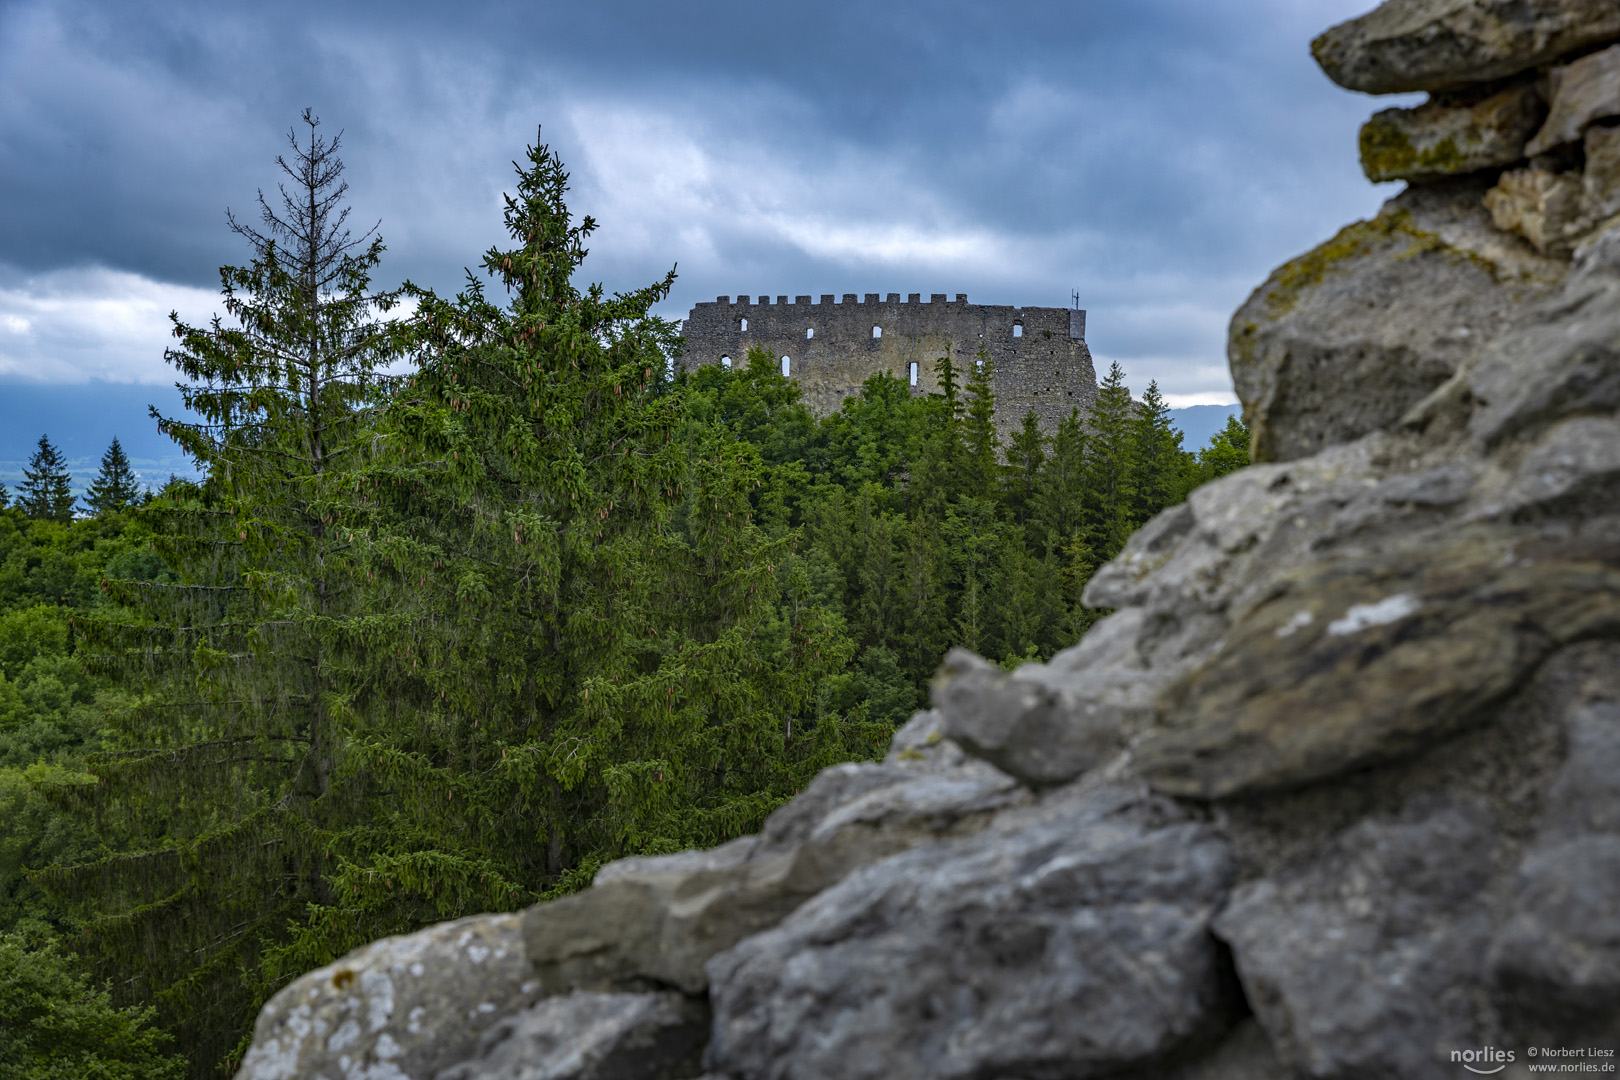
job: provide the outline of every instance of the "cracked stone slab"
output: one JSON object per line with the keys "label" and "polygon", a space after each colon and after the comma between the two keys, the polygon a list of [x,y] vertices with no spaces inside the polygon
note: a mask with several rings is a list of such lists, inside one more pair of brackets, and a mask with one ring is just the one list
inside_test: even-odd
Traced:
{"label": "cracked stone slab", "polygon": [[1620,9],[1607,0],[1387,0],[1372,11],[1331,28],[1311,42],[1312,55],[1327,75],[1345,89],[1375,94],[1442,90],[1511,76],[1606,41],[1620,39]]}
{"label": "cracked stone slab", "polygon": [[1133,785],[1060,789],[1035,806],[1007,813],[990,829],[976,836],[912,850],[863,868],[814,899],[773,930],[744,940],[709,963],[715,1021],[705,1065],[716,1074],[789,1080],[936,1080],[1013,1076],[1035,1080],[1104,1076],[1158,1061],[1193,1040],[1216,1037],[1234,1018],[1225,967],[1205,927],[1230,885],[1231,865],[1225,844],[1212,827]]}
{"label": "cracked stone slab", "polygon": [[1481,984],[1490,928],[1485,892],[1493,870],[1494,824],[1473,806],[1440,804],[1412,810],[1396,820],[1366,820],[1350,828],[1307,864],[1239,887],[1215,923],[1216,933],[1230,944],[1249,1001],[1277,1054],[1297,1075],[1326,1078],[1376,1076],[1393,1080],[1429,1080],[1449,1049],[1472,1046],[1482,1026],[1474,989]]}
{"label": "cracked stone slab", "polygon": [[526,947],[540,985],[549,992],[673,989],[696,994],[708,986],[703,964],[744,937],[772,927],[802,903],[862,865],[918,845],[981,829],[997,811],[1028,801],[1028,794],[1012,777],[969,757],[952,761],[953,743],[924,737],[913,761],[902,747],[895,763],[838,765],[823,771],[802,794],[772,814],[760,836],[743,838],[712,850],[620,860],[603,868],[590,889],[531,908],[523,917]]}
{"label": "cracked stone slab", "polygon": [[1374,183],[1396,180],[1425,180],[1509,165],[1526,157],[1526,144],[1542,125],[1547,110],[1532,82],[1523,82],[1469,103],[1456,105],[1433,101],[1411,108],[1388,109],[1378,112],[1362,127],[1358,143],[1363,173]]}
{"label": "cracked stone slab", "polygon": [[1620,631],[1620,539],[1541,540],[1520,530],[1482,526],[1409,536],[1376,553],[1329,560],[1283,576],[1272,584],[1270,597],[1236,621],[1221,652],[1166,692],[1160,708],[1165,727],[1136,746],[1137,766],[1155,788],[1171,794],[1213,799],[1306,785],[1354,768],[1408,754],[1486,716],[1486,707],[1517,687],[1556,646]]}

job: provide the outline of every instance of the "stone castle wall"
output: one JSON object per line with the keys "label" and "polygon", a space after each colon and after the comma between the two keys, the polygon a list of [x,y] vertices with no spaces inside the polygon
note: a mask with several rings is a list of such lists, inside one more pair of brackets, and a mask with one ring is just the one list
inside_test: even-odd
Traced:
{"label": "stone castle wall", "polygon": [[808,295],[751,300],[748,295],[695,304],[684,326],[685,348],[680,362],[687,367],[726,362],[742,365],[751,346],[761,345],[786,364],[788,376],[801,384],[806,404],[820,416],[837,411],[846,397],[858,395],[863,380],[884,370],[911,382],[917,394],[938,391],[935,362],[948,352],[964,374],[982,345],[994,362],[998,425],[1004,439],[1032,409],[1049,431],[1076,406],[1084,411],[1095,395],[1095,373],[1085,338],[1085,311],[1063,308],[968,304],[966,295],[932,294],[925,304],[920,295],[868,294],[864,296],[823,294],[814,304]]}

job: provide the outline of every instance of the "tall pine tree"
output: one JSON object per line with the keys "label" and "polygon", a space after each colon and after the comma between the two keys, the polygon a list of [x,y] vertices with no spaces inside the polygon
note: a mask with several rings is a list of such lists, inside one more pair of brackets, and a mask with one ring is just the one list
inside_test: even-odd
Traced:
{"label": "tall pine tree", "polygon": [[17,504],[29,518],[67,523],[72,520],[75,501],[71,491],[71,478],[67,471],[65,460],[46,435],[42,435],[24,471],[25,480],[19,487]]}
{"label": "tall pine tree", "polygon": [[140,489],[129,461],[116,435],[101,459],[99,474],[88,488],[86,502],[92,514],[99,516],[106,513],[125,510],[135,503],[140,495]]}
{"label": "tall pine tree", "polygon": [[1087,540],[1092,550],[1105,559],[1112,558],[1121,548],[1136,524],[1135,453],[1134,407],[1122,368],[1115,361],[1099,386],[1086,418],[1087,435],[1084,476]]}
{"label": "tall pine tree", "polygon": [[1131,479],[1132,515],[1136,524],[1144,523],[1163,509],[1181,501],[1188,489],[1190,458],[1181,448],[1182,434],[1170,424],[1169,409],[1154,380],[1149,383],[1134,411],[1131,423]]}
{"label": "tall pine tree", "polygon": [[363,800],[376,842],[349,848],[333,884],[343,902],[310,920],[286,962],[302,968],[378,935],[468,911],[514,906],[587,883],[604,860],[709,845],[751,830],[826,762],[874,753],[884,732],[815,723],[816,684],[848,661],[852,650],[824,611],[778,581],[795,537],[768,537],[753,520],[750,499],[763,470],[755,447],[737,441],[725,420],[701,424],[688,415],[685,391],[659,379],[676,329],[650,313],[674,278],[616,296],[575,282],[595,221],[570,216],[567,171],[547,146],[532,146],[504,216],[514,246],[489,250],[482,266],[507,297],[493,297],[475,276],[455,299],[417,293],[418,370],[388,410],[381,467],[361,484],[358,513],[347,520],[358,575],[371,591],[371,618],[346,627],[355,736],[350,767],[367,780]]}
{"label": "tall pine tree", "polygon": [[159,417],[160,427],[207,470],[201,489],[172,484],[148,512],[160,547],[180,583],[108,582],[108,592],[137,617],[125,625],[103,622],[90,633],[142,688],[141,706],[121,718],[117,751],[94,764],[96,809],[122,814],[135,850],[49,876],[59,895],[80,903],[89,946],[122,994],[153,1003],[190,1055],[198,1077],[220,1075],[244,1039],[256,1009],[288,973],[280,960],[294,926],[340,901],[333,884],[345,850],[368,825],[355,815],[358,783],[346,763],[351,689],[344,680],[343,628],[361,612],[348,537],[338,530],[373,446],[367,424],[387,382],[379,370],[399,352],[403,329],[382,318],[397,294],[371,292],[370,279],[383,250],[380,238],[350,233],[339,149],[306,109],[303,134],[290,133],[291,153],[276,160],[286,177],[276,206],[259,194],[260,226],[228,220],[254,254],[249,266],[221,268],[224,319],[196,328],[173,318],[177,344],[165,356],[190,382],[181,388],[185,406],[204,419],[194,423]]}

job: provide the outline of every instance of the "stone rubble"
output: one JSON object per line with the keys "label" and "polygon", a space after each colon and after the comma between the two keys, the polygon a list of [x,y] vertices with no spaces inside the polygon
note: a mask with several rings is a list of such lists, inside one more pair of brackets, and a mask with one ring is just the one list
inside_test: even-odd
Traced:
{"label": "stone rubble", "polygon": [[1460,1075],[1451,1052],[1486,1046],[1520,1050],[1532,1045],[1620,1046],[1620,521],[1620,43],[1620,6],[1609,0],[1392,0],[1318,38],[1312,50],[1333,80],[1363,92],[1431,91],[1430,103],[1377,115],[1362,136],[1368,173],[1413,181],[1377,214],[1278,269],[1233,316],[1228,357],[1254,438],[1255,465],[1209,484],[1144,526],[1088,584],[1086,603],[1113,610],[1073,648],[1010,673],[961,650],[946,658],[929,709],[899,731],[886,761],[830,768],[751,836],[710,851],[620,861],[601,870],[592,889],[513,915],[483,916],[376,943],[288,985],[263,1010],[240,1080],[824,1080],[869,1077],[1415,1080]]}

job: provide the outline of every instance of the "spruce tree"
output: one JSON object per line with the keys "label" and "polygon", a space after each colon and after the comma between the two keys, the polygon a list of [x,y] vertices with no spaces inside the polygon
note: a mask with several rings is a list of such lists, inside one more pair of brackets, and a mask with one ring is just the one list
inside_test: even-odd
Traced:
{"label": "spruce tree", "polygon": [[241,1048],[258,1006],[289,973],[279,959],[298,923],[341,902],[332,878],[369,823],[356,815],[358,781],[344,757],[352,691],[344,677],[344,628],[363,613],[344,521],[373,445],[368,418],[387,384],[379,370],[399,352],[403,328],[382,318],[398,294],[371,292],[370,279],[384,250],[373,230],[356,238],[348,228],[338,139],[325,139],[306,109],[303,135],[292,131],[278,206],[259,195],[260,226],[227,219],[253,252],[250,265],[220,269],[225,320],[194,328],[172,316],[177,344],[165,357],[186,379],[182,401],[203,420],[193,423],[155,415],[164,431],[207,470],[201,486],[171,481],[149,512],[158,546],[180,582],[107,582],[108,593],[136,618],[90,625],[91,635],[138,685],[142,706],[120,718],[116,752],[95,763],[94,808],[121,814],[135,849],[92,865],[54,872],[46,878],[59,896],[80,903],[87,945],[123,996],[151,1002],[191,1057],[197,1077],[222,1075]]}
{"label": "spruce tree", "polygon": [[370,591],[371,618],[345,627],[354,731],[349,767],[367,780],[361,799],[376,842],[349,848],[334,883],[343,907],[319,910],[284,957],[290,971],[309,966],[374,937],[470,911],[510,908],[586,884],[605,860],[714,844],[752,830],[824,764],[877,752],[889,728],[817,722],[814,705],[818,682],[847,663],[853,649],[821,606],[805,601],[805,579],[783,583],[795,536],[768,537],[754,520],[750,497],[763,477],[757,450],[736,440],[728,420],[693,418],[684,387],[659,381],[676,329],[649,311],[666,296],[674,275],[625,295],[575,283],[595,220],[572,218],[567,203],[568,175],[555,153],[532,145],[504,210],[512,247],[490,249],[482,267],[506,297],[491,296],[477,276],[454,299],[417,291],[418,369],[391,404],[382,427],[383,459],[358,490],[361,515],[348,519],[357,575]]}
{"label": "spruce tree", "polygon": [[966,385],[969,398],[960,424],[964,455],[963,462],[971,495],[987,499],[999,493],[1001,443],[995,427],[994,361],[982,344]]}
{"label": "spruce tree", "polygon": [[[1012,520],[1025,526],[1038,511],[1035,504],[1049,440],[1041,428],[1038,418],[1032,410],[1024,416],[1020,429],[1014,433],[1007,448],[1007,465],[1005,502]],[[1033,543],[1040,538],[1033,534],[1030,539]]]}
{"label": "spruce tree", "polygon": [[1042,464],[1035,495],[1035,515],[1048,554],[1063,552],[1084,533],[1086,508],[1086,436],[1078,411],[1074,409],[1060,421],[1051,441],[1049,451]]}
{"label": "spruce tree", "polygon": [[42,435],[24,471],[25,480],[19,487],[17,504],[29,518],[66,523],[72,520],[75,501],[71,491],[71,478],[67,471],[65,460],[46,435]]}
{"label": "spruce tree", "polygon": [[101,459],[100,472],[88,489],[86,502],[92,514],[98,516],[106,513],[127,509],[139,499],[140,489],[129,461],[116,435]]}
{"label": "spruce tree", "polygon": [[1101,383],[1086,418],[1087,437],[1084,476],[1087,542],[1103,561],[1117,554],[1138,522],[1134,513],[1136,502],[1134,465],[1135,454],[1134,407],[1122,367],[1115,361]]}
{"label": "spruce tree", "polygon": [[1187,491],[1191,458],[1181,447],[1182,435],[1170,422],[1169,409],[1154,380],[1149,383],[1134,411],[1131,423],[1131,481],[1132,511],[1135,522],[1144,523],[1165,508],[1181,501]]}

